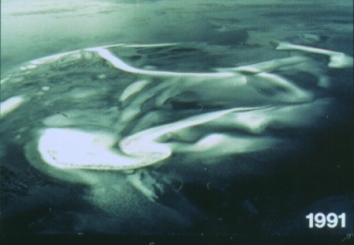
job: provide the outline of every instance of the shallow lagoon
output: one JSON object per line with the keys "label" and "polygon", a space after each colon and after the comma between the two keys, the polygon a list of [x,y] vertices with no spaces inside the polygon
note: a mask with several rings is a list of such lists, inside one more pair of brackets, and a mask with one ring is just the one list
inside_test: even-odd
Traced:
{"label": "shallow lagoon", "polygon": [[[185,3],[160,1],[149,3],[90,2],[82,10],[82,15],[56,7],[49,7],[41,1],[28,12],[18,13],[12,8],[16,2],[6,2],[5,8],[2,49],[2,68],[1,101],[18,98],[10,104],[16,105],[1,118],[1,165],[2,223],[4,232],[47,233],[102,233],[125,234],[137,233],[182,234],[202,233],[209,234],[301,234],[324,233],[329,230],[310,231],[305,216],[310,212],[346,212],[350,221],[352,189],[348,185],[351,176],[352,88],[352,66],[334,68],[329,65],[332,55],[315,53],[308,50],[281,49],[276,41],[330,50],[352,56],[352,13],[346,13],[346,7],[329,3],[325,6],[306,4],[246,5],[231,1],[199,3],[187,8]],[[46,21],[41,31],[25,27],[31,21],[36,21],[39,16]],[[6,23],[17,23],[27,30],[20,39]],[[88,13],[96,28],[85,31],[79,25],[88,25]],[[333,234],[347,234],[348,229],[332,229]],[[41,59],[41,57],[64,52],[72,53]],[[27,40],[20,46],[13,40]],[[67,28],[69,21],[79,24]],[[48,32],[53,26],[58,32]]]}

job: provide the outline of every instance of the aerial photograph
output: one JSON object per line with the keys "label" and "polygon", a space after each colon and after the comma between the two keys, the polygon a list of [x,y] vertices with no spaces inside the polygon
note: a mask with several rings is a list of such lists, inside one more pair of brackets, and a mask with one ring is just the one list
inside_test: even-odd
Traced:
{"label": "aerial photograph", "polygon": [[[0,168],[0,243],[7,244],[37,244],[36,239],[58,242],[61,237],[80,239],[99,239],[97,244],[141,244],[150,245],[173,244],[238,244],[256,239],[271,242],[278,239],[302,239],[312,243],[316,239],[348,244],[354,241],[354,190],[353,1],[348,0],[32,0],[1,0]],[[29,236],[34,241],[19,242]]]}

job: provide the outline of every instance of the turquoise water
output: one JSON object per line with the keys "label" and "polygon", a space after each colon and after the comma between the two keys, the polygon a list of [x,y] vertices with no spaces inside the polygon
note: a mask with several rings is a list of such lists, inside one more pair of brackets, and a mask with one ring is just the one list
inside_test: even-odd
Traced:
{"label": "turquoise water", "polygon": [[[54,5],[42,0],[19,9],[22,1],[5,1],[2,8],[1,101],[1,220],[3,233],[45,233],[176,234],[281,234],[348,234],[352,228],[352,189],[349,184],[352,174],[351,156],[352,146],[352,15],[349,3],[328,2],[319,6],[317,1],[259,3],[245,4],[241,1],[209,1],[193,3],[161,1],[125,3],[120,1],[107,1]],[[348,222],[346,228],[310,230],[305,216],[310,213],[346,213]]]}

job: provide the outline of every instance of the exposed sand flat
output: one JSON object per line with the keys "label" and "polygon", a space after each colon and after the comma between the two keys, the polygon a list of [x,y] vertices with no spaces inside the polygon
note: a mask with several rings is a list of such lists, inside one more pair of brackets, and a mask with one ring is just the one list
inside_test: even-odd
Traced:
{"label": "exposed sand flat", "polygon": [[12,97],[2,102],[1,101],[0,108],[0,115],[1,119],[2,119],[10,113],[12,112],[22,105],[25,101],[24,97],[20,96],[15,96],[17,97]]}
{"label": "exposed sand flat", "polygon": [[283,236],[331,239],[348,240],[345,234],[352,234],[352,184],[353,35],[353,1],[325,0],[121,0],[2,0],[1,5],[1,88],[0,155],[1,231],[4,238],[12,239],[12,234],[69,234],[91,239],[91,234],[115,234],[119,238],[133,237],[132,245],[145,235],[148,240],[142,244],[160,244],[165,236],[170,239],[199,243],[199,239],[222,244],[237,240],[240,235],[243,241],[260,237],[260,244]]}

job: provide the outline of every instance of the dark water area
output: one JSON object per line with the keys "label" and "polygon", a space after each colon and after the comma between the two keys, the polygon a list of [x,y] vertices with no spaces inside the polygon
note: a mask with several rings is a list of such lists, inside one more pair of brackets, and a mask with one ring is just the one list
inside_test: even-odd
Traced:
{"label": "dark water area", "polygon": [[1,35],[0,208],[0,231],[4,239],[17,235],[70,235],[76,237],[91,235],[112,235],[114,239],[135,239],[164,244],[172,237],[177,241],[194,241],[201,244],[208,238],[223,244],[237,238],[247,241],[255,237],[266,239],[273,237],[346,239],[353,231],[353,57],[353,7],[351,1],[178,1],[84,1],[58,2],[39,0],[29,2],[2,0]]}

